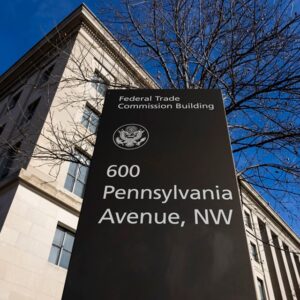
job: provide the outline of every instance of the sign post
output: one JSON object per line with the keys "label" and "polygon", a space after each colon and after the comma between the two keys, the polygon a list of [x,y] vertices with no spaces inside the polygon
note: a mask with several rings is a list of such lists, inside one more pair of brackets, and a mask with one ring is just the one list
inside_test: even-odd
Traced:
{"label": "sign post", "polygon": [[219,90],[110,90],[107,94],[97,141],[89,175],[73,251],[62,300],[92,299],[111,300],[200,300],[252,300],[256,298],[250,263],[238,190],[221,94]]}

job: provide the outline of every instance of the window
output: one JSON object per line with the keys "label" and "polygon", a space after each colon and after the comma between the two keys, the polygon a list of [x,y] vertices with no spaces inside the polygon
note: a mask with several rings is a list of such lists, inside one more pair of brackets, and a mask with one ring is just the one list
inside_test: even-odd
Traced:
{"label": "window", "polygon": [[258,292],[259,300],[264,300],[268,299],[266,297],[263,281],[261,279],[257,278]]}
{"label": "window", "polygon": [[88,157],[77,151],[75,155],[76,157],[81,163],[77,162],[72,162],[70,163],[64,187],[71,192],[75,194],[80,197],[82,197],[84,192],[87,176],[89,168],[88,167],[90,161],[89,161]]}
{"label": "window", "polygon": [[12,166],[15,159],[18,153],[21,146],[21,142],[19,142],[13,146],[10,146],[6,153],[7,154],[3,156],[2,159],[0,167],[0,179],[4,178],[5,177],[9,174],[12,169]]}
{"label": "window", "polygon": [[96,133],[99,121],[99,114],[95,113],[90,107],[86,106],[84,110],[81,122],[85,128],[86,128],[92,133]]}
{"label": "window", "polygon": [[6,123],[0,126],[0,135],[1,135],[5,128],[6,124]]}
{"label": "window", "polygon": [[250,243],[250,250],[252,258],[257,262],[259,262],[259,259],[256,245],[251,242]]}
{"label": "window", "polygon": [[97,70],[96,70],[92,78],[92,85],[97,91],[100,95],[100,96],[104,97],[107,89],[107,85],[105,81],[101,76],[99,71]]}
{"label": "window", "polygon": [[58,226],[56,230],[49,257],[49,262],[60,266],[66,269],[68,268],[72,251],[74,240],[74,233],[73,233],[66,229],[60,226]]}
{"label": "window", "polygon": [[23,118],[21,122],[21,125],[29,122],[32,118],[35,112],[40,100],[40,98],[38,98],[38,99],[31,103],[27,108],[23,116]]}
{"label": "window", "polygon": [[248,228],[252,229],[252,225],[251,218],[250,214],[248,212],[244,212],[245,218],[245,223]]}
{"label": "window", "polygon": [[41,77],[40,78],[39,83],[38,81],[38,86],[40,86],[46,83],[46,81],[47,83],[49,79],[54,68],[54,64],[52,65],[44,71]]}
{"label": "window", "polygon": [[7,111],[9,111],[13,109],[16,105],[21,95],[22,91],[20,91],[20,92],[13,96],[7,105]]}

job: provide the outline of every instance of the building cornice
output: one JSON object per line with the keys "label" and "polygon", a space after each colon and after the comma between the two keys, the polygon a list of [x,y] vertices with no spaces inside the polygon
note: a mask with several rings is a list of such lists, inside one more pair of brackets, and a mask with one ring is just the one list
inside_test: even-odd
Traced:
{"label": "building cornice", "polygon": [[244,181],[245,180],[240,179],[239,181],[241,186],[242,191],[242,195],[243,193],[245,194],[262,210],[264,214],[268,217],[280,228],[293,240],[298,247],[300,247],[300,240],[298,236],[296,234],[289,226],[281,217],[263,198],[251,185]]}
{"label": "building cornice", "polygon": [[28,167],[27,169],[22,169],[12,174],[5,178],[0,181],[0,191],[5,192],[6,190],[19,185],[22,185],[38,194],[49,201],[54,203],[59,206],[72,213],[78,217],[80,213],[82,203],[82,199],[62,188],[59,188],[53,178],[39,171],[32,167]]}
{"label": "building cornice", "polygon": [[33,168],[29,168],[25,169],[21,169],[18,178],[19,183],[34,191],[35,193],[39,194],[50,201],[72,213],[78,217],[80,212],[82,203],[82,199],[73,194],[72,194],[67,191],[63,189],[59,189],[55,183],[52,178],[46,178],[45,174],[39,172]]}
{"label": "building cornice", "polygon": [[159,86],[151,76],[136,60],[126,49],[99,20],[83,3],[82,7],[83,21],[83,26],[92,37],[100,43],[111,56],[113,58],[120,63],[125,70],[140,83],[145,88],[151,88],[156,89],[160,88]]}
{"label": "building cornice", "polygon": [[146,88],[159,88],[158,84],[155,81],[129,53],[114,37],[109,31],[87,7],[83,4],[82,4],[53,29],[43,38],[37,43],[23,56],[4,73],[0,76],[0,95],[3,96],[7,90],[18,81],[30,73],[36,70],[38,65],[42,62],[45,55],[52,51],[56,51],[58,46],[72,39],[82,26],[89,29],[90,33],[93,33],[94,37],[104,45],[106,49],[117,61],[122,63],[126,70],[142,84]]}

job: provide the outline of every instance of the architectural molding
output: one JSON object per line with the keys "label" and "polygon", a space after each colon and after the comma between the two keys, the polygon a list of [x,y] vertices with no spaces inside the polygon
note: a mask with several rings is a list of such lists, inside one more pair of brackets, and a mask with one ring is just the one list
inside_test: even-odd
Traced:
{"label": "architectural molding", "polygon": [[82,199],[73,194],[69,193],[65,189],[57,187],[57,186],[53,180],[53,178],[45,176],[46,175],[40,172],[31,167],[26,168],[28,169],[21,169],[18,177],[19,183],[31,189],[36,193],[40,194],[48,200],[71,212],[77,216],[79,216],[80,211],[82,203]]}

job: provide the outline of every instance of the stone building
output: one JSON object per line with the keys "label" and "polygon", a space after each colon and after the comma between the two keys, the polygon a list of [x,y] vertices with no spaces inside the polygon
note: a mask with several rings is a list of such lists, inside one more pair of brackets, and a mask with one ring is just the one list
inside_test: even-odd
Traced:
{"label": "stone building", "polygon": [[[85,5],[81,5],[31,49],[0,78],[0,300],[36,299],[40,300],[61,299],[79,215],[89,162],[91,158],[105,93],[107,87],[131,88],[159,88],[151,77],[120,44]],[[241,183],[241,187],[246,230],[249,244],[249,256],[252,263],[257,299],[300,299],[300,265],[299,261],[300,242],[297,236],[257,193],[253,188],[245,183]],[[64,160],[71,152],[74,156],[71,161]]]}

